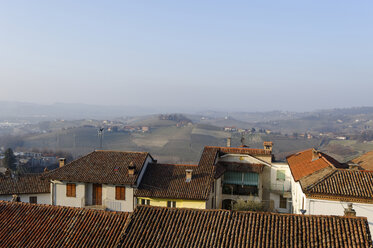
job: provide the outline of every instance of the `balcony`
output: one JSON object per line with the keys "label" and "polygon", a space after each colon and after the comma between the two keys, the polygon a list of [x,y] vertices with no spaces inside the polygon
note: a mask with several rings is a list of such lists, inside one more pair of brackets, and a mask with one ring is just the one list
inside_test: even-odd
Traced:
{"label": "balcony", "polygon": [[222,192],[223,194],[232,195],[242,195],[251,196],[249,195],[258,196],[259,191],[257,186],[244,185],[230,184],[223,184]]}
{"label": "balcony", "polygon": [[270,186],[270,191],[273,193],[280,194],[284,194],[285,192],[289,192],[291,191],[291,187],[290,183],[285,183],[285,181],[277,181],[276,183],[272,183]]}

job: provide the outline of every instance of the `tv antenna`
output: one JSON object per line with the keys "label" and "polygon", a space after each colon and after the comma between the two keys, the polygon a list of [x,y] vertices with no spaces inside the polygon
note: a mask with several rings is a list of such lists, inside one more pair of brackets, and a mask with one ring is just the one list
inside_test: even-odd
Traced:
{"label": "tv antenna", "polygon": [[103,141],[104,128],[99,128],[98,130],[98,134],[100,142],[100,149],[102,149]]}

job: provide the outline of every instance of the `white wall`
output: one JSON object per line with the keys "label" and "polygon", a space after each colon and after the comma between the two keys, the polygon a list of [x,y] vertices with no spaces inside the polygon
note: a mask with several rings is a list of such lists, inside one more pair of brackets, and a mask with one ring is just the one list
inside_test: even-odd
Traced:
{"label": "white wall", "polygon": [[[273,207],[275,211],[282,213],[290,213],[291,211],[291,198],[287,198],[287,207],[285,208],[280,208],[280,195],[284,196],[284,192],[288,192],[291,193],[291,185],[292,177],[290,169],[287,163],[273,163],[272,162],[271,167],[265,167],[270,169],[269,181],[267,178],[264,182],[270,185],[264,185],[264,187],[268,187],[270,192],[269,196],[269,200],[273,203]],[[284,181],[280,180],[277,180],[277,173],[278,169],[285,172],[285,179]]]}
{"label": "white wall", "polygon": [[[41,194],[18,194],[19,197],[21,202],[29,203],[29,197],[37,196],[37,203],[40,204],[51,204],[51,200],[50,193],[45,193]],[[0,200],[7,201],[11,201],[12,199],[12,195],[0,195]]]}
{"label": "white wall", "polygon": [[54,201],[55,205],[65,206],[78,207],[84,207],[85,205],[85,184],[83,183],[75,183],[76,185],[76,196],[74,197],[67,197],[66,194],[66,184],[69,182],[53,181],[51,182],[54,183]]}
{"label": "white wall", "polygon": [[[307,198],[306,201],[306,207],[307,211],[306,214],[319,215],[344,215],[344,210],[347,206],[348,202],[333,201],[327,200],[311,199]],[[353,203],[353,208],[356,212],[356,216],[361,217],[367,217],[369,225],[371,232],[373,232],[373,204],[359,203]]]}
{"label": "white wall", "polygon": [[116,200],[115,197],[115,185],[109,185],[103,184],[102,193],[103,203],[109,211],[110,210],[115,211],[119,211],[132,212],[134,209],[134,190],[133,188],[129,186],[124,186],[126,187],[125,194],[125,200]]}

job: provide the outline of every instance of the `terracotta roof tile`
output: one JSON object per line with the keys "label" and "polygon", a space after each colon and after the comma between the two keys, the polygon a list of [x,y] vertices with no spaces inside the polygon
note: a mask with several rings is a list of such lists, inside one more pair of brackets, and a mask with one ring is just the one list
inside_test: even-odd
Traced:
{"label": "terracotta roof tile", "polygon": [[[104,183],[119,184],[132,185],[136,184],[139,173],[141,171],[145,161],[149,154],[145,152],[132,152],[110,151],[94,151],[60,168],[46,173],[46,177],[55,180],[60,180],[81,182]],[[128,175],[128,167],[132,161],[136,171],[135,175]]]}
{"label": "terracotta roof tile", "polygon": [[[309,175],[317,171],[325,168],[331,166],[337,168],[344,168],[344,166],[337,161],[331,157],[321,152],[316,151],[313,149],[309,149],[289,156],[288,155],[287,159],[291,172],[295,181],[297,181],[304,177]],[[313,160],[313,154],[315,151],[317,154],[317,158]]]}
{"label": "terracotta roof tile", "polygon": [[134,212],[128,222],[118,247],[372,247],[372,243],[367,218],[355,217],[304,215],[296,215],[269,213],[247,212],[238,212],[223,210],[207,210],[185,209],[139,206]]}
{"label": "terracotta roof tile", "polygon": [[[182,199],[207,200],[209,194],[214,172],[214,166],[207,166],[166,164],[162,164],[152,163],[154,164],[149,164],[139,187],[135,192],[135,196],[140,197],[148,197],[165,198]],[[193,169],[191,182],[186,182],[186,169]]]}
{"label": "terracotta roof tile", "polygon": [[114,247],[118,241],[128,216],[128,213],[122,212],[112,212],[79,208],[64,207],[43,205],[22,203],[15,203],[0,201],[0,247]]}
{"label": "terracotta roof tile", "polygon": [[368,170],[373,170],[373,151],[370,151],[357,158],[353,159],[352,162],[360,165],[363,169]]}
{"label": "terracotta roof tile", "polygon": [[313,185],[311,185],[305,189],[305,193],[310,196],[325,198],[347,200],[357,202],[373,202],[373,171],[365,171],[351,170],[335,169],[334,173],[320,180]]}
{"label": "terracotta roof tile", "polygon": [[26,194],[50,193],[50,185],[49,180],[41,178],[40,174],[35,175],[29,175],[14,177],[15,178],[7,177],[0,177],[0,195]]}

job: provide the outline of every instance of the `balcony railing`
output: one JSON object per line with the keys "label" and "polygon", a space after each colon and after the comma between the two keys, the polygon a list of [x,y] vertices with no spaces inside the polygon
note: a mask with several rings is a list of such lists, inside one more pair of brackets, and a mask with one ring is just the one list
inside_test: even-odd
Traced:
{"label": "balcony railing", "polygon": [[275,182],[277,183],[272,183],[270,186],[270,190],[273,192],[282,193],[286,192],[290,192],[291,191],[291,187],[290,183],[280,182]]}

